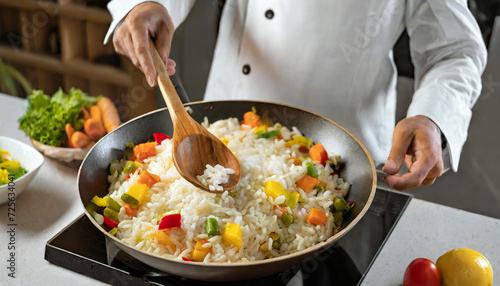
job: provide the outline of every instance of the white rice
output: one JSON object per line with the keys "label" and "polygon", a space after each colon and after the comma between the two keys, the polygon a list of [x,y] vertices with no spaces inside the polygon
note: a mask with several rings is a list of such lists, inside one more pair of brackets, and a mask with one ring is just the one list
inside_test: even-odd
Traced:
{"label": "white rice", "polygon": [[215,167],[207,164],[203,175],[197,176],[198,181],[200,181],[204,186],[208,186],[210,191],[223,191],[222,185],[228,182],[231,174],[235,174],[234,170],[230,168],[226,168],[218,163]]}
{"label": "white rice", "polygon": [[[349,183],[345,182],[335,174],[330,166],[317,165],[320,181],[326,182],[326,191],[317,193],[316,189],[306,193],[295,185],[307,172],[306,161],[299,166],[294,166],[291,157],[301,158],[299,146],[285,147],[285,140],[271,139],[257,139],[250,128],[240,130],[240,124],[236,118],[224,119],[209,125],[207,119],[203,125],[218,138],[227,140],[227,145],[240,161],[241,177],[238,186],[229,193],[225,191],[220,195],[199,190],[181,177],[175,168],[171,157],[172,149],[171,140],[165,140],[157,147],[157,155],[144,160],[143,169],[159,176],[162,180],[150,188],[146,201],[140,206],[136,217],[129,217],[122,207],[119,216],[119,222],[117,237],[125,243],[144,251],[162,256],[179,259],[184,256],[190,258],[197,240],[207,238],[213,250],[205,257],[204,262],[229,262],[261,260],[271,256],[280,256],[305,249],[327,239],[332,235],[333,217],[329,210],[335,196],[345,196],[349,188]],[[274,200],[265,194],[264,187],[268,179],[278,182],[289,192],[299,192],[303,200],[293,210],[287,209],[294,217],[294,223],[286,227],[279,219],[274,205],[285,203],[285,197],[281,196]],[[148,234],[158,229],[158,215],[171,210],[180,211],[182,227],[170,231],[170,239],[177,246],[175,251],[159,243],[155,239],[147,238]],[[205,230],[205,221],[209,218],[215,218],[218,222],[219,230],[228,223],[235,223],[241,226],[243,240],[241,249],[223,244],[221,234],[209,238]],[[127,179],[123,173],[117,178],[110,175],[110,196],[122,205],[121,195],[128,191],[129,187],[137,183],[139,176],[137,172]],[[232,170],[219,166],[209,166],[199,180],[216,189],[226,180]],[[306,222],[308,213],[314,207],[328,214],[327,224],[315,226]],[[296,128],[279,127],[288,140],[293,136],[301,136],[300,131]],[[278,234],[282,244],[279,250],[273,248],[270,236],[273,232]],[[268,252],[259,252],[259,246],[268,243]],[[339,155],[333,155],[336,161]]]}

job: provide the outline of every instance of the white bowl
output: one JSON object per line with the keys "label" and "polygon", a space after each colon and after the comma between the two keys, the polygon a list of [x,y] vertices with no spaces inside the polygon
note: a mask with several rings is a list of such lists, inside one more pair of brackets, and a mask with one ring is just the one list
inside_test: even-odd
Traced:
{"label": "white bowl", "polygon": [[10,193],[14,192],[16,197],[20,195],[33,179],[44,162],[44,157],[39,152],[29,145],[8,137],[0,136],[0,150],[8,151],[11,155],[13,160],[19,161],[21,166],[28,171],[25,175],[13,181],[13,183],[0,186],[0,205],[5,203],[10,200],[14,200],[13,195],[7,195]]}

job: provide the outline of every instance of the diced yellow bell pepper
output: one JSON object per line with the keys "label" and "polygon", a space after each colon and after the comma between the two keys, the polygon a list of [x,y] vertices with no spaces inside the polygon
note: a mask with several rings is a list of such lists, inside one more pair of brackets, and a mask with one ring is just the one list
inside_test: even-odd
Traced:
{"label": "diced yellow bell pepper", "polygon": [[225,245],[229,246],[233,245],[237,247],[238,249],[241,248],[242,242],[242,236],[241,229],[239,224],[232,223],[228,223],[223,227],[222,234],[222,240]]}
{"label": "diced yellow bell pepper", "polygon": [[209,241],[201,239],[196,242],[195,248],[193,252],[192,259],[199,262],[203,261],[207,254],[211,251],[211,247],[203,247],[203,244],[207,243]]}
{"label": "diced yellow bell pepper", "polygon": [[253,134],[258,135],[262,134],[266,132],[267,132],[267,130],[268,126],[266,125],[262,125],[260,126],[255,128],[253,132]]}
{"label": "diced yellow bell pepper", "polygon": [[313,141],[303,136],[294,136],[292,139],[292,140],[286,142],[286,146],[289,147],[293,146],[293,145],[297,144],[300,146],[301,146],[305,147],[309,149],[313,144]]}
{"label": "diced yellow bell pepper", "polygon": [[298,192],[294,192],[292,193],[291,193],[287,201],[285,201],[285,205],[286,205],[291,208],[289,209],[294,209],[297,205],[298,203],[301,199],[300,193]]}
{"label": "diced yellow bell pepper", "polygon": [[176,249],[176,245],[170,239],[169,235],[162,231],[156,231],[151,233],[146,237],[152,239],[156,238],[158,242],[159,243],[163,245],[168,246],[173,250],[171,251],[175,252]]}
{"label": "diced yellow bell pepper", "polygon": [[18,168],[20,167],[20,163],[18,161],[10,160],[9,161],[5,161],[1,163],[0,164],[0,168],[9,169]]}
{"label": "diced yellow bell pepper", "polygon": [[270,196],[274,199],[275,199],[283,195],[284,195],[287,200],[290,195],[290,193],[284,189],[284,187],[278,182],[272,181],[274,180],[270,180],[265,183],[265,191],[266,195]]}
{"label": "diced yellow bell pepper", "polygon": [[108,205],[107,200],[104,196],[104,198],[97,197],[99,196],[94,196],[91,201],[91,203],[93,203],[98,206],[101,207],[107,207]]}
{"label": "diced yellow bell pepper", "polygon": [[131,186],[127,192],[126,193],[139,201],[139,205],[141,205],[143,201],[146,196],[146,193],[148,189],[148,186],[145,184],[137,184],[132,186]]}
{"label": "diced yellow bell pepper", "polygon": [[9,172],[5,169],[0,169],[0,185],[6,184],[9,183],[9,178],[8,180]]}
{"label": "diced yellow bell pepper", "polygon": [[221,140],[223,144],[227,145],[229,142],[230,141],[226,138],[224,138]]}
{"label": "diced yellow bell pepper", "polygon": [[283,186],[278,182],[272,181],[274,180],[270,180],[266,182],[265,187],[265,191],[266,195],[270,196],[274,199],[275,199],[281,196],[285,196],[285,202],[291,201],[290,200],[291,193],[285,190]]}

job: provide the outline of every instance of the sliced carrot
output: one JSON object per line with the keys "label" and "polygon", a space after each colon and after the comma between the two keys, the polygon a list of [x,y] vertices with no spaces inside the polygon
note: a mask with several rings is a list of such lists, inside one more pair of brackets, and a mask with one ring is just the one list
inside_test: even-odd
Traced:
{"label": "sliced carrot", "polygon": [[73,146],[73,148],[82,148],[88,145],[90,141],[89,137],[85,134],[83,132],[77,131],[73,133],[70,140],[70,146]]}
{"label": "sliced carrot", "polygon": [[123,205],[124,209],[125,207],[126,213],[126,214],[132,217],[136,217],[137,215],[138,209],[136,208],[132,208],[129,203]]}
{"label": "sliced carrot", "polygon": [[242,124],[251,126],[252,128],[261,126],[262,124],[260,120],[260,116],[255,113],[251,111],[244,113],[244,119],[242,123]]}
{"label": "sliced carrot", "polygon": [[85,132],[89,137],[92,141],[97,141],[103,137],[106,133],[106,132],[102,124],[102,122],[94,118],[90,118],[84,122],[84,128]]}
{"label": "sliced carrot", "polygon": [[134,147],[134,155],[137,159],[141,161],[149,157],[156,155],[156,146],[157,146],[156,142],[146,142],[148,143],[143,143],[138,145]]}
{"label": "sliced carrot", "polygon": [[317,226],[315,225],[321,224],[326,225],[326,222],[328,218],[326,214],[318,209],[316,208],[312,208],[308,215],[307,219],[307,223],[311,224]]}
{"label": "sliced carrot", "polygon": [[319,180],[309,175],[305,175],[304,177],[299,180],[296,184],[297,184],[297,187],[301,188],[304,192],[308,192],[312,190],[316,185],[318,185]]}
{"label": "sliced carrot", "polygon": [[118,127],[121,123],[117,109],[113,102],[107,97],[102,97],[97,103],[97,105],[100,109],[102,113],[102,120],[107,133],[111,132],[113,130]]}
{"label": "sliced carrot", "polygon": [[323,165],[325,165],[325,163],[328,159],[328,154],[324,148],[321,143],[317,143],[317,144],[311,147],[309,151],[309,155],[310,155],[312,161],[320,162]]}
{"label": "sliced carrot", "polygon": [[149,187],[161,181],[160,177],[158,175],[150,173],[147,171],[143,171],[140,175],[139,179],[139,183],[144,184],[145,184]]}

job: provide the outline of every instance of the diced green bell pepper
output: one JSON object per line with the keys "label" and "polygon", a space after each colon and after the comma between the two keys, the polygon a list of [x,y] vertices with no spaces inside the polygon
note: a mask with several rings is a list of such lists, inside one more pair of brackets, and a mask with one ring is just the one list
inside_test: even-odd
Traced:
{"label": "diced green bell pepper", "polygon": [[117,212],[119,212],[121,207],[115,200],[108,196],[106,196],[107,204],[108,207]]}
{"label": "diced green bell pepper", "polygon": [[214,218],[208,218],[206,221],[206,231],[209,237],[211,237],[219,234],[218,223],[216,219]]}
{"label": "diced green bell pepper", "polygon": [[127,161],[124,168],[123,167],[123,171],[126,175],[127,174],[134,172],[138,167],[135,163],[135,162],[128,160],[130,161]]}
{"label": "diced green bell pepper", "polygon": [[103,215],[112,220],[116,222],[118,221],[118,212],[115,211],[108,207],[106,207],[103,212]]}
{"label": "diced green bell pepper", "polygon": [[139,201],[137,199],[130,195],[126,193],[124,193],[123,195],[122,193],[121,199],[124,203],[128,203],[131,207],[136,208],[138,207],[139,203]]}
{"label": "diced green bell pepper", "polygon": [[280,130],[274,130],[269,132],[263,133],[258,135],[258,138],[274,138],[275,136],[279,136],[280,134]]}
{"label": "diced green bell pepper", "polygon": [[316,169],[313,163],[309,162],[306,163],[307,171],[307,175],[308,175],[314,178],[318,178],[317,170]]}

